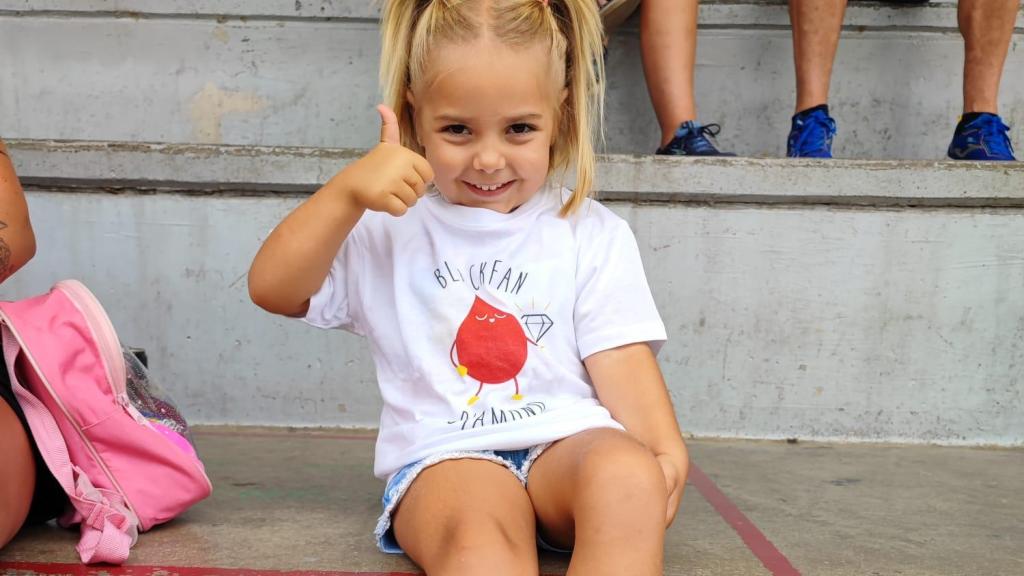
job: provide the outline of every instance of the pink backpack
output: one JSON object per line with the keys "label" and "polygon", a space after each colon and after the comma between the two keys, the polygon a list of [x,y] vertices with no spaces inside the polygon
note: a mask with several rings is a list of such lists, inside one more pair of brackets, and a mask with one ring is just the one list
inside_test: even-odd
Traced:
{"label": "pink backpack", "polygon": [[59,522],[62,526],[81,525],[81,536],[77,549],[83,562],[120,564],[126,560],[138,533],[170,520],[211,493],[211,484],[191,443],[186,423],[148,378],[146,371],[132,353],[124,352],[105,312],[91,292],[77,280],[59,281],[48,294],[15,302],[0,302],[3,355],[16,397],[26,415],[33,437],[46,464],[69,497],[71,505]]}

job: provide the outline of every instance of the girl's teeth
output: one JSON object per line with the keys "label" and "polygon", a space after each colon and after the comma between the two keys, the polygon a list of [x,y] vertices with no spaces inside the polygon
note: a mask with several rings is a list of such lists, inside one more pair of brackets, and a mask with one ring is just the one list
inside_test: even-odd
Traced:
{"label": "girl's teeth", "polygon": [[494,185],[490,186],[482,185],[473,185],[480,189],[486,191],[494,191],[501,187],[503,185]]}

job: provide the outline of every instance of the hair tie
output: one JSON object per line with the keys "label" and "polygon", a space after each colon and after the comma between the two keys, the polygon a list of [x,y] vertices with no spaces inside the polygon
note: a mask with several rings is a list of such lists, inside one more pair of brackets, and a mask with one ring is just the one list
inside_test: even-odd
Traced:
{"label": "hair tie", "polygon": [[549,7],[549,0],[539,0],[545,7]]}

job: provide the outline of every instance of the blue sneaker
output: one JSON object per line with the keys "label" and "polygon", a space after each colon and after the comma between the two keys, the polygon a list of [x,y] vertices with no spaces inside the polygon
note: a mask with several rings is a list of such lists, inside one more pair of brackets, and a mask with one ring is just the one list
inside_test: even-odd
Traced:
{"label": "blue sneaker", "polygon": [[703,126],[694,121],[686,121],[677,129],[672,140],[664,146],[657,149],[655,154],[662,155],[687,156],[734,156],[736,154],[720,151],[708,137],[713,138],[719,134],[721,127],[717,124],[711,124]]}
{"label": "blue sneaker", "polygon": [[837,131],[835,120],[822,110],[814,110],[808,113],[804,112],[794,115],[792,119],[792,126],[787,141],[787,156],[793,158],[832,158],[832,146],[833,138]]}
{"label": "blue sneaker", "polygon": [[1015,161],[1013,150],[1008,134],[1009,128],[997,114],[983,113],[978,117],[964,125],[963,121],[956,127],[954,135],[947,152],[950,158],[958,160],[1001,161]]}

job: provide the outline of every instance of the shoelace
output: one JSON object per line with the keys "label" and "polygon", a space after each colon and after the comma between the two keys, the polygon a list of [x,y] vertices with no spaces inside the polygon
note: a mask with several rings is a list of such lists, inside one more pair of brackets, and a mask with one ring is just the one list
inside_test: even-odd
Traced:
{"label": "shoelace", "polygon": [[712,142],[708,140],[708,135],[712,138],[716,137],[721,132],[721,126],[715,122],[710,124],[701,126],[696,132],[690,132],[693,136],[690,148],[699,153],[710,151],[718,151]]}
{"label": "shoelace", "polygon": [[977,123],[974,127],[981,132],[985,142],[997,149],[992,151],[1006,155],[1013,155],[1013,147],[1008,135],[1009,126],[1005,124],[998,118],[991,118]]}
{"label": "shoelace", "polygon": [[829,141],[836,132],[836,122],[830,117],[817,114],[813,114],[800,121],[808,128],[800,132],[800,137],[796,144],[796,148],[802,149],[805,142],[814,137],[814,143],[816,147],[825,147]]}

